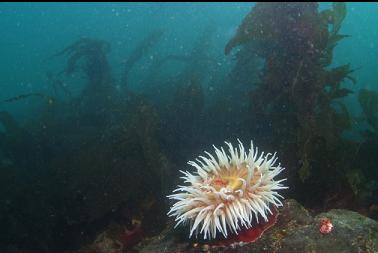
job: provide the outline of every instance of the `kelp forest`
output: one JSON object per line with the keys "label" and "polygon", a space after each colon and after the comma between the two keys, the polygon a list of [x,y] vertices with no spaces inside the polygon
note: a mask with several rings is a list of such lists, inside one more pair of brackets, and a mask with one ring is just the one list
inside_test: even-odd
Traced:
{"label": "kelp forest", "polygon": [[[0,101],[0,106],[15,104],[32,98],[42,102],[41,107],[30,120],[21,123],[11,112],[3,109],[0,113],[0,252],[101,252],[95,242],[113,243],[111,247],[124,250],[106,252],[127,252],[142,239],[158,234],[167,224],[168,195],[179,181],[180,171],[187,167],[187,161],[213,145],[223,145],[224,140],[234,142],[239,139],[246,143],[252,141],[262,149],[277,153],[285,169],[283,173],[289,187],[283,194],[296,200],[314,213],[335,208],[349,209],[374,219],[378,218],[378,92],[365,87],[354,75],[360,69],[351,62],[334,62],[334,49],[354,35],[341,33],[347,10],[347,3],[332,3],[328,9],[320,10],[318,3],[256,3],[243,19],[229,40],[224,42],[224,57],[232,63],[228,73],[220,75],[223,70],[210,53],[216,34],[213,26],[203,27],[195,42],[184,54],[162,53],[156,50],[168,31],[163,28],[148,33],[117,63],[121,70],[120,75],[115,75],[109,60],[112,42],[91,37],[81,37],[56,52],[46,52],[45,61],[65,63],[61,69],[46,69],[46,81],[53,92],[27,92]],[[66,85],[72,75],[80,75],[85,81],[84,88],[77,94]],[[351,99],[359,105],[362,113],[358,116],[352,115],[347,104]],[[167,77],[165,66],[172,65],[183,66]],[[143,64],[150,55],[155,55],[148,65]],[[142,70],[144,75],[136,76],[134,72]]]}

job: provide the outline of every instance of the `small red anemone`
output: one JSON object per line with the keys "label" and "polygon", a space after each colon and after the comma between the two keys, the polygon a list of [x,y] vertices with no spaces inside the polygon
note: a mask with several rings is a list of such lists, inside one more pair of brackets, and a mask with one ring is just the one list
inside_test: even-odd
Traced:
{"label": "small red anemone", "polygon": [[123,249],[130,249],[134,246],[140,242],[143,237],[143,232],[141,228],[140,224],[136,224],[131,230],[125,229],[123,233],[120,236],[120,241],[123,245]]}
{"label": "small red anemone", "polygon": [[333,225],[331,219],[327,218],[323,218],[320,220],[320,224],[319,231],[321,234],[329,234],[333,229]]}

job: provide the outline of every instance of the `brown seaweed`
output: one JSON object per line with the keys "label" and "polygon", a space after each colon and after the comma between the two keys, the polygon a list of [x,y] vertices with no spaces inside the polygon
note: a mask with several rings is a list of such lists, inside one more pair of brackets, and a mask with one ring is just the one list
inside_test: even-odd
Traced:
{"label": "brown seaweed", "polygon": [[[82,70],[86,75],[88,79],[88,85],[93,87],[89,89],[92,89],[96,87],[109,86],[111,81],[110,73],[110,69],[106,58],[106,54],[110,52],[110,44],[106,41],[87,38],[82,38],[60,51],[52,57],[60,56],[64,56],[68,57],[67,62],[65,69],[58,75],[63,74],[70,75],[77,71]],[[79,65],[82,59],[83,63]]]}
{"label": "brown seaweed", "polygon": [[[110,50],[110,45],[108,42],[101,40],[86,38],[82,38],[68,46],[53,56],[64,56],[68,59],[64,70],[59,73],[56,77],[50,77],[50,79],[53,83],[53,85],[62,87],[61,82],[58,78],[61,74],[70,75],[76,72],[84,72],[87,82],[79,97],[70,100],[71,105],[76,108],[77,120],[80,120],[84,124],[107,124],[107,119],[111,118],[111,114],[109,112],[114,94],[113,77],[112,79],[110,67],[107,59],[107,55]],[[68,94],[64,89],[63,91]]]}
{"label": "brown seaweed", "polygon": [[[310,193],[312,188],[316,188],[322,183],[326,185],[339,173],[336,169],[326,171],[323,166],[346,169],[349,164],[332,160],[332,156],[346,155],[340,152],[339,147],[346,144],[341,134],[351,126],[349,113],[344,105],[336,99],[348,96],[353,91],[341,86],[345,80],[356,82],[351,75],[353,71],[348,63],[331,69],[327,68],[331,63],[334,48],[338,42],[347,36],[338,34],[346,13],[345,3],[334,3],[331,9],[319,12],[317,3],[257,3],[243,20],[235,35],[226,45],[224,53],[228,54],[236,45],[241,47],[236,60],[247,61],[238,55],[243,54],[251,57],[251,62],[256,55],[266,61],[261,71],[260,80],[255,84],[256,88],[251,91],[250,104],[251,122],[256,122],[251,127],[251,132],[258,136],[265,136],[264,143],[268,142],[276,146],[288,157],[287,162],[293,169],[288,172],[293,181],[299,187],[303,187]],[[326,190],[315,193],[320,199]],[[309,182],[314,176],[318,180],[312,180],[313,185]],[[296,161],[302,161],[299,167]]]}

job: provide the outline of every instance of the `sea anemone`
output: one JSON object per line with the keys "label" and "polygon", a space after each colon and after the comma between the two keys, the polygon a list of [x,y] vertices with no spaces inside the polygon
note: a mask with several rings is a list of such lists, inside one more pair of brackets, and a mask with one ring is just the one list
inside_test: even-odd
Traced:
{"label": "sea anemone", "polygon": [[168,216],[175,216],[176,226],[190,222],[190,232],[189,236],[201,234],[204,239],[215,239],[219,231],[226,239],[230,234],[235,235],[246,229],[252,229],[260,223],[268,223],[274,215],[276,207],[283,206],[279,198],[284,198],[276,191],[287,188],[280,183],[287,179],[273,180],[284,168],[279,165],[274,166],[277,160],[276,153],[264,155],[264,151],[258,156],[258,148],[254,148],[252,141],[247,155],[242,143],[238,140],[238,148],[234,148],[231,143],[225,142],[229,149],[227,155],[223,148],[219,149],[214,146],[217,159],[207,151],[207,157],[201,156],[194,161],[188,161],[189,165],[193,166],[196,170],[193,174],[187,171],[181,171],[185,176],[181,177],[188,186],[178,186],[168,198],[176,201],[168,212]]}

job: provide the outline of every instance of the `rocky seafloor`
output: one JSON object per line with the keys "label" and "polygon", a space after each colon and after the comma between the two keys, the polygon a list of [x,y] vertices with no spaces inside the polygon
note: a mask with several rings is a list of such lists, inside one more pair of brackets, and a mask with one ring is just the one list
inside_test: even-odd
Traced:
{"label": "rocky seafloor", "polygon": [[[334,209],[314,216],[295,200],[289,199],[284,202],[284,206],[280,210],[277,222],[274,226],[266,231],[256,242],[241,246],[222,248],[215,248],[209,245],[197,243],[187,240],[175,230],[171,224],[167,226],[165,230],[158,235],[144,240],[135,247],[132,252],[148,253],[150,252],[169,253],[173,252],[178,253],[214,252],[231,253],[237,253],[241,252],[248,253],[268,252],[293,253],[349,253],[370,252],[374,253],[378,252],[378,222],[352,211],[341,209]],[[329,234],[322,234],[319,229],[321,223],[324,218],[332,220],[333,228]]]}

